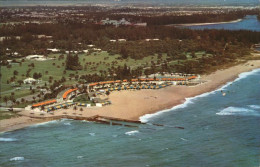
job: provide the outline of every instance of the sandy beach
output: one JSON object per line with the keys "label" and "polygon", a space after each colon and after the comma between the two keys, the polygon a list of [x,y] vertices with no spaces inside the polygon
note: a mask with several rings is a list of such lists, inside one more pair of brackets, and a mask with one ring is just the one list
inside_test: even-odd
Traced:
{"label": "sandy beach", "polygon": [[[68,109],[63,109],[55,111],[54,116],[64,115],[65,112],[67,114],[65,115],[91,117],[97,115],[110,117],[131,120],[139,120],[140,117],[146,114],[150,114],[166,109],[172,108],[172,107],[185,102],[185,98],[192,97],[208,92],[215,90],[230,81],[232,81],[237,78],[240,73],[250,71],[257,68],[260,68],[260,60],[253,60],[245,63],[234,66],[223,70],[219,70],[209,75],[201,76],[205,83],[195,86],[191,87],[183,86],[172,86],[157,90],[121,91],[113,92],[109,95],[109,99],[112,103],[112,105],[101,107],[86,108],[82,107],[85,111],[80,112],[80,106],[75,112],[72,107]],[[20,113],[22,116],[15,118],[3,120],[0,121],[0,132],[8,131],[17,129],[32,125],[38,123],[48,121],[53,119],[53,115],[47,114],[44,115],[44,118],[30,118],[32,115],[27,111],[23,111]],[[34,113],[32,117],[43,117],[38,113]]]}

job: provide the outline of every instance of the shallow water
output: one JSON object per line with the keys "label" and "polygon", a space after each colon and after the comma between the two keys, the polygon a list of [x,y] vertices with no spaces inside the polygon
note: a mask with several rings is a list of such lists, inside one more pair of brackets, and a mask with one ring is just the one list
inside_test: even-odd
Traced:
{"label": "shallow water", "polygon": [[[260,133],[259,129],[260,113],[260,69],[251,72],[241,74],[240,78],[218,90],[211,93],[204,94],[198,97],[188,99],[186,103],[172,109],[152,115],[142,117],[142,121],[147,121],[147,125],[141,125],[137,128],[104,125],[91,122],[69,120],[53,121],[36,125],[26,128],[11,132],[0,134],[0,166],[69,166],[111,166],[115,167],[120,166],[184,166],[222,166],[251,167],[259,165],[259,153]],[[150,123],[162,124],[165,126],[155,126]],[[222,96],[221,90],[225,91],[227,96]],[[174,128],[174,126],[180,126],[186,129]]]}
{"label": "shallow water", "polygon": [[195,29],[199,30],[206,29],[218,29],[235,30],[245,30],[256,31],[260,31],[260,21],[257,20],[257,16],[255,15],[248,15],[240,21],[239,22],[229,23],[217,24],[205,25],[187,26],[183,27],[186,28]]}

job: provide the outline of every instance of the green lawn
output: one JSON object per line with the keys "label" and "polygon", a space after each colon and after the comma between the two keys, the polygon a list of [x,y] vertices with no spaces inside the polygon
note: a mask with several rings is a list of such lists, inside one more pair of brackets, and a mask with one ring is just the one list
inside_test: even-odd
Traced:
{"label": "green lawn", "polygon": [[0,120],[9,119],[9,118],[17,116],[16,112],[6,111],[0,111]]}
{"label": "green lawn", "polygon": [[83,94],[77,97],[72,101],[76,102],[87,103],[93,105],[91,106],[95,106],[95,102],[94,104],[93,101],[88,100],[88,98],[86,94]]}
{"label": "green lawn", "polygon": [[[31,78],[35,72],[43,74],[41,80],[42,80],[41,84],[37,84],[36,86],[44,85],[45,82],[48,83],[49,77],[53,77],[53,80],[60,80],[64,76],[67,80],[64,84],[75,84],[75,79],[69,80],[70,74],[76,74],[81,75],[97,73],[101,70],[105,71],[113,66],[115,67],[119,66],[123,66],[125,64],[133,69],[140,67],[148,67],[152,65],[151,61],[157,64],[158,55],[149,56],[139,60],[135,60],[130,58],[123,60],[119,59],[120,55],[109,55],[107,52],[104,51],[100,52],[95,52],[89,55],[85,54],[79,54],[79,61],[83,68],[82,70],[75,71],[71,71],[67,70],[66,74],[62,74],[66,67],[61,64],[65,64],[66,58],[66,53],[64,56],[65,58],[61,60],[57,60],[60,54],[51,54],[47,56],[50,58],[54,58],[53,60],[41,61],[32,60],[28,60],[24,58],[24,61],[21,66],[17,63],[12,65],[10,69],[5,66],[1,66],[1,71],[0,71],[2,75],[1,80],[1,86],[0,90],[1,92],[1,96],[10,96],[12,91],[15,92],[15,97],[17,98],[29,95],[30,91],[24,88],[30,88],[30,85],[23,84],[20,86],[17,81],[26,79],[26,72],[29,68],[32,69],[30,73]],[[18,71],[15,82],[7,84],[7,81],[12,77],[15,70]],[[167,54],[163,54],[161,64],[167,58]],[[196,52],[197,57],[201,56],[206,52]],[[29,67],[27,66],[34,62],[35,68]],[[169,64],[175,64],[179,61],[173,61]],[[191,53],[186,53],[188,59]],[[16,90],[17,87],[21,87],[20,90]],[[117,63],[113,65],[112,62],[116,61]],[[22,59],[17,59],[18,63]],[[86,65],[87,63],[91,63],[91,65]]]}
{"label": "green lawn", "polygon": [[[63,77],[68,78],[70,74],[76,74],[76,71],[67,71],[66,74],[62,74],[65,68],[62,64],[63,63],[65,64],[66,55],[64,60],[58,60],[59,54],[52,54],[48,56],[52,58],[57,57],[53,60],[41,61],[29,60],[25,59],[21,66],[18,64],[12,64],[12,68],[8,68],[5,66],[1,67],[1,75],[2,73],[1,82],[1,92],[15,89],[15,86],[19,86],[17,82],[18,80],[22,80],[26,79],[26,71],[30,68],[32,69],[30,73],[31,78],[35,72],[42,74],[42,81],[48,81],[50,76],[55,80],[61,79]],[[90,55],[83,54],[79,54],[79,59],[82,66],[84,67],[86,63],[91,62],[91,65],[87,65],[87,69],[78,70],[78,74],[81,75],[97,73],[101,70],[106,70],[112,67],[112,62],[117,60],[118,64],[114,64],[114,67],[126,65],[136,69],[138,66],[151,66],[151,61],[157,62],[159,56],[150,56],[145,58],[141,60],[137,60],[131,59],[121,60],[117,59],[120,55],[110,55],[106,52],[102,52],[98,53],[93,53]],[[16,77],[16,82],[7,84],[7,80],[8,80],[12,77],[15,70],[18,71],[18,75]],[[33,68],[27,66],[32,63],[36,66]],[[166,55],[163,55],[162,58],[164,60],[166,59]],[[100,63],[96,69],[97,63]],[[148,64],[146,65],[146,61]],[[55,65],[52,64],[55,63]],[[48,73],[45,72],[48,71]],[[21,85],[24,86],[24,84]]]}
{"label": "green lawn", "polygon": [[14,93],[14,97],[15,99],[30,95],[31,95],[31,91],[28,89],[19,89],[21,90],[9,91],[7,93],[3,93],[1,94],[2,98],[1,97],[0,102],[4,102],[3,99],[4,96],[6,96],[10,97],[12,92]]}

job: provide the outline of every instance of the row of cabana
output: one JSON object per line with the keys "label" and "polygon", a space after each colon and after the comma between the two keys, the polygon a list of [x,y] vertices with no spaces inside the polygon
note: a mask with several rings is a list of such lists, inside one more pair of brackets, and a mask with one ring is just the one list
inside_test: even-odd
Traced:
{"label": "row of cabana", "polygon": [[138,89],[136,90],[143,89],[158,89],[163,88],[167,86],[172,85],[172,83],[164,83],[166,84],[158,85],[144,85],[138,86],[140,85],[135,86],[131,85],[132,86],[121,86],[110,88],[105,89],[105,91],[114,91],[119,90],[117,91],[122,90],[131,90]]}
{"label": "row of cabana", "polygon": [[[132,79],[128,81],[130,81],[134,82],[143,81],[185,81],[195,79],[198,77],[196,76],[189,76],[191,77],[181,78],[148,78]],[[93,86],[100,85],[108,84],[119,83],[126,82],[129,80],[124,79],[126,80],[107,81],[102,82],[98,82],[89,84],[89,86]]]}
{"label": "row of cabana", "polygon": [[[85,107],[91,107],[91,104],[89,103],[75,102],[77,103],[73,102],[69,102],[65,103],[49,107],[44,109],[45,112],[49,112],[57,110],[62,108],[69,107],[73,105],[75,105]],[[99,104],[103,105],[102,106],[111,104],[111,101],[106,101]]]}
{"label": "row of cabana", "polygon": [[75,89],[70,89],[65,92],[64,92],[63,96],[62,96],[64,100],[67,99],[68,95],[73,92],[78,90],[78,88],[73,88]]}
{"label": "row of cabana", "polygon": [[[77,106],[90,107],[91,105],[92,104],[88,103],[77,102],[76,104]],[[103,106],[112,104],[111,103],[111,101],[106,101],[99,103]]]}
{"label": "row of cabana", "polygon": [[56,110],[67,107],[69,107],[75,104],[74,102],[67,102],[69,103],[65,103],[53,106],[49,107],[43,110],[46,112],[48,112]]}
{"label": "row of cabana", "polygon": [[46,101],[35,104],[32,105],[32,108],[44,106],[53,104],[57,102],[57,100],[55,99],[47,101]]}

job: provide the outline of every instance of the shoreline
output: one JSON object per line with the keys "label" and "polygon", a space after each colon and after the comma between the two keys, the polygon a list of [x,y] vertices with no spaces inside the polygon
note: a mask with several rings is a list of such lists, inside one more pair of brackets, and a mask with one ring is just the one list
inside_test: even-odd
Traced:
{"label": "shoreline", "polygon": [[236,20],[229,21],[223,22],[215,22],[209,23],[211,22],[207,23],[193,23],[179,24],[175,24],[165,25],[168,26],[183,27],[192,26],[197,26],[212,25],[223,24],[232,23],[236,23],[241,21],[244,19],[238,19]]}
{"label": "shoreline", "polygon": [[192,97],[187,97],[184,102],[174,106],[172,108],[168,108],[164,110],[159,111],[151,114],[147,114],[140,117],[140,121],[143,123],[145,123],[149,121],[147,120],[163,113],[180,108],[185,108],[189,103],[193,103],[189,101],[199,97],[203,97],[215,93],[213,92],[219,91],[230,85],[231,85],[238,80],[242,79],[243,77],[242,78],[241,74],[250,73],[256,71],[260,71],[260,68],[257,68],[247,72],[243,72],[238,75],[238,77],[233,80],[228,81],[226,84],[220,86],[216,89],[211,91],[196,95]]}
{"label": "shoreline", "polygon": [[37,114],[35,114],[33,119],[28,110],[26,113],[25,111],[21,112],[21,116],[13,118],[0,121],[0,133],[11,131],[27,127],[36,124],[49,121],[56,120],[60,116],[64,115],[64,111],[70,116],[75,116],[75,112],[78,117],[92,117],[98,115],[102,117],[109,117],[117,119],[123,119],[133,121],[138,121],[148,116],[159,114],[166,110],[170,110],[181,105],[185,105],[190,98],[194,98],[201,95],[215,91],[219,89],[238,78],[240,73],[248,72],[260,68],[260,60],[252,60],[245,63],[233,66],[229,68],[217,70],[217,71],[208,75],[202,76],[203,80],[207,80],[207,82],[202,84],[191,87],[183,86],[172,86],[168,87],[158,90],[148,90],[128,91],[112,92],[108,98],[112,101],[112,105],[99,108],[100,107],[88,108],[84,108],[83,113],[78,110],[74,112],[72,108],[66,110],[64,109],[58,110],[55,112],[55,116],[47,114],[43,117],[39,115],[37,119]]}

